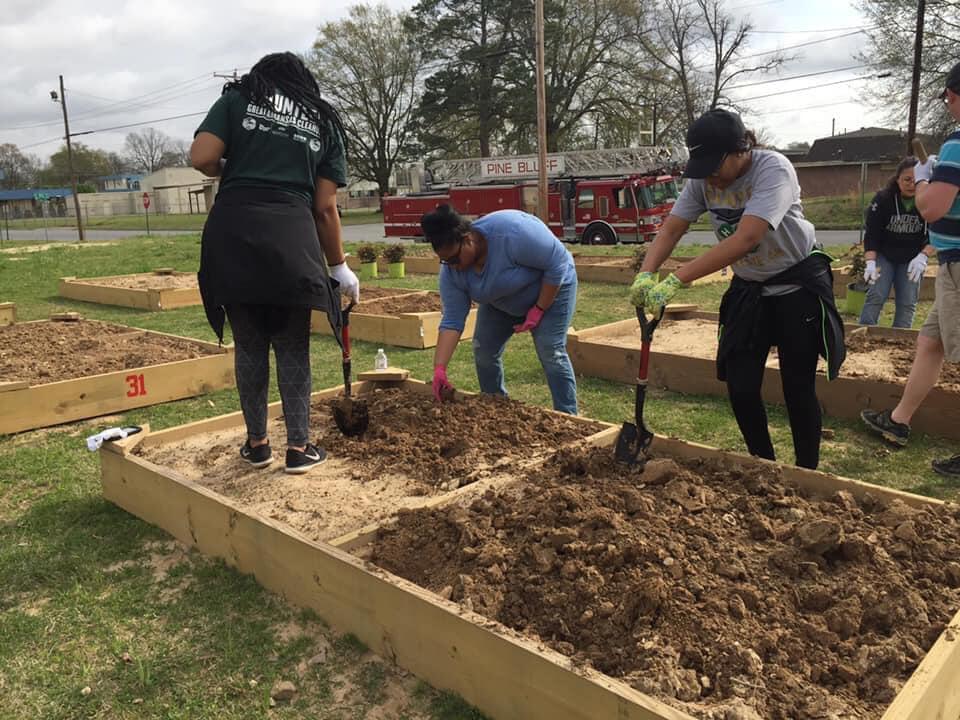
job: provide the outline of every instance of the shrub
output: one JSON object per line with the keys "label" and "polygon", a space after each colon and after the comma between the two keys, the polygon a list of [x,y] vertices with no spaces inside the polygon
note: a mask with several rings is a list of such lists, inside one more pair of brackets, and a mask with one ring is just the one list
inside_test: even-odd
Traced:
{"label": "shrub", "polygon": [[861,292],[866,290],[867,286],[863,278],[866,267],[866,261],[862,245],[854,245],[850,255],[850,264],[848,268],[848,275],[852,280],[854,285],[854,289]]}
{"label": "shrub", "polygon": [[404,245],[398,243],[386,246],[383,251],[383,256],[387,262],[393,264],[403,262],[406,251]]}
{"label": "shrub", "polygon": [[371,263],[376,262],[378,251],[374,245],[368,244],[360,246],[357,251],[357,255],[361,263]]}

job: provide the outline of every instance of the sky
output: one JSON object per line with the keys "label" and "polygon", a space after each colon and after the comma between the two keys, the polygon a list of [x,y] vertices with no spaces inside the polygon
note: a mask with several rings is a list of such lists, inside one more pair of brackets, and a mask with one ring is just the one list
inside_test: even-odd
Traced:
{"label": "sky", "polygon": [[[352,0],[229,0],[144,2],[89,0],[84,4],[63,0],[5,0],[0,29],[0,143],[11,143],[44,159],[59,148],[63,133],[61,107],[50,99],[50,91],[58,89],[58,76],[63,74],[72,133],[98,131],[75,139],[93,147],[122,152],[125,134],[151,126],[177,139],[189,140],[207,108],[219,95],[223,81],[213,76],[247,68],[265,53],[282,50],[304,51],[310,47],[321,24],[344,17]],[[869,80],[837,83],[870,73],[864,68],[831,72],[860,64],[854,57],[864,44],[863,19],[853,4],[828,0],[726,0],[729,11],[750,19],[755,28],[748,54],[817,42],[785,51],[796,56],[775,75],[743,82],[832,71],[810,77],[759,84],[734,90],[735,98],[750,99],[744,119],[748,127],[760,128],[780,146],[830,135],[833,121],[837,132],[884,124],[882,116],[856,102]],[[394,10],[409,8],[414,0],[384,0]]]}

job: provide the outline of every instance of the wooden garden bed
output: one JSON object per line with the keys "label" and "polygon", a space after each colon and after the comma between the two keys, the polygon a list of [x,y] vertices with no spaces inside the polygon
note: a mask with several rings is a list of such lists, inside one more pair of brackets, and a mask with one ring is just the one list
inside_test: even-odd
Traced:
{"label": "wooden garden bed", "polygon": [[[598,282],[624,284],[632,284],[637,271],[633,269],[634,260],[630,257],[575,255],[574,257],[578,280],[589,282]],[[669,258],[661,267],[659,273],[662,280],[672,273],[694,258]],[[723,274],[720,270],[693,282],[694,285],[716,282],[726,282],[732,277],[732,273]]]}
{"label": "wooden garden bed", "polygon": [[[848,358],[836,380],[828,382],[822,371],[817,378],[818,397],[826,415],[856,420],[864,408],[886,409],[894,407],[900,399],[918,331],[848,325]],[[727,396],[726,384],[716,379],[717,315],[679,307],[679,311],[669,313],[656,332],[651,349],[649,376],[651,385],[683,393]],[[636,382],[640,345],[638,322],[634,319],[568,333],[568,351],[578,374],[627,383]],[[912,428],[940,436],[960,440],[960,367],[946,363],[939,385],[932,390],[913,418]],[[783,404],[782,388],[775,354],[771,353],[762,388],[764,401]],[[874,339],[890,341],[887,346],[880,344],[863,353],[856,351],[863,343],[872,344]],[[878,370],[884,362],[891,366],[886,371]]]}
{"label": "wooden garden bed", "polygon": [[[927,267],[921,283],[919,299],[923,301],[933,300],[935,296],[935,281],[939,265],[932,264]],[[855,280],[848,275],[850,266],[839,266],[833,268],[834,288],[835,297],[842,298],[846,297],[848,284]],[[892,300],[895,296],[895,291],[892,287],[889,300]]]}
{"label": "wooden garden bed", "polygon": [[[455,691],[495,719],[590,720],[598,718],[689,720],[690,715],[549,647],[547,642],[510,629],[471,610],[470,602],[455,603],[356,556],[369,554],[369,541],[377,538],[378,530],[338,537],[329,543],[318,541],[178,473],[139,456],[154,447],[193,436],[196,432],[232,428],[241,422],[235,415],[105,444],[101,452],[103,492],[107,499],[209,556],[220,558],[298,606],[311,608],[340,632],[351,632],[378,653],[439,688]],[[786,467],[658,436],[652,448],[659,457],[711,462],[742,478],[754,468],[774,474],[810,501],[860,503],[869,508],[888,503],[898,513],[948,514],[937,501],[816,472]],[[904,686],[886,708],[884,720],[954,718],[960,713],[960,686],[955,681],[960,655],[956,633],[960,616],[952,616],[947,630],[927,643],[932,645]],[[496,497],[491,486],[478,501],[468,486],[424,502],[425,507],[458,504],[473,512]],[[583,440],[582,445],[609,448],[617,435],[615,427]],[[610,527],[622,497],[606,514],[598,511],[591,525],[593,532]],[[406,392],[426,394],[430,389],[422,383],[407,382],[396,385]],[[753,639],[745,636],[739,649],[704,647],[703,652],[745,652]],[[805,591],[817,563],[811,561],[808,574],[796,580],[798,591]],[[656,635],[639,639],[646,651],[657,646]],[[880,532],[885,545],[893,531],[888,525]],[[602,493],[602,480],[585,483]],[[361,393],[375,391],[368,385],[360,385]],[[950,545],[942,542],[939,552],[949,552]],[[650,491],[639,484],[633,494]],[[593,547],[585,536],[582,550]],[[435,463],[442,479],[443,462]],[[899,608],[896,593],[889,602]]]}
{"label": "wooden garden bed", "polygon": [[167,269],[158,269],[153,272],[79,279],[74,277],[60,278],[58,291],[60,296],[85,302],[121,306],[152,311],[158,311],[202,304],[196,273],[175,271]]}
{"label": "wooden garden bed", "polygon": [[[350,339],[418,349],[436,347],[442,317],[440,295],[435,291],[399,291],[394,296],[368,299],[362,287],[361,292],[361,302],[350,314]],[[325,314],[316,311],[312,313],[311,329],[319,334],[333,335]],[[472,338],[477,312],[474,307],[469,313],[461,338],[466,339]]]}
{"label": "wooden garden bed", "polygon": [[[439,260],[434,254],[430,256],[408,256],[404,257],[405,271],[408,274],[439,274],[440,265]],[[356,256],[350,255],[346,258],[348,266],[355,271],[360,269],[360,261]],[[386,260],[382,258],[378,258],[378,271],[382,276],[386,276],[388,269]]]}
{"label": "wooden garden bed", "polygon": [[10,433],[119,412],[201,394],[234,385],[233,348],[162,333],[95,321],[76,320],[72,322],[37,321],[0,327],[0,433]]}
{"label": "wooden garden bed", "polygon": [[12,324],[16,322],[16,305],[12,302],[2,302],[0,305],[0,326]]}

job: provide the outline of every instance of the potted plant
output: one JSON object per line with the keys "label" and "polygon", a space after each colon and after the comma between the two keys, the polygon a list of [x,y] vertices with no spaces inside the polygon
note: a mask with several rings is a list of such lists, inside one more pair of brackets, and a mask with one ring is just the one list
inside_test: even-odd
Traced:
{"label": "potted plant", "polygon": [[405,262],[404,264],[405,249],[404,245],[398,243],[386,246],[383,251],[383,256],[387,262],[388,272],[388,276],[393,279],[405,278]]}
{"label": "potted plant", "polygon": [[357,255],[360,261],[360,278],[366,280],[374,279],[378,277],[377,259],[378,252],[376,247],[370,244],[360,245],[357,251]]}
{"label": "potted plant", "polygon": [[864,305],[868,288],[867,284],[863,277],[866,266],[863,247],[857,244],[853,249],[850,259],[851,261],[846,274],[853,281],[847,284],[847,291],[845,301],[845,312],[859,317]]}

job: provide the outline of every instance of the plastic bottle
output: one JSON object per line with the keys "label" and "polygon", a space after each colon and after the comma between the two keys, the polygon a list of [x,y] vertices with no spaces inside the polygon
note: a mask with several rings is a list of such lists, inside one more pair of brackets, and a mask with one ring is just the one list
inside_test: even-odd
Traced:
{"label": "plastic bottle", "polygon": [[388,368],[388,359],[383,349],[379,348],[376,354],[375,359],[375,370],[384,370]]}

